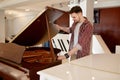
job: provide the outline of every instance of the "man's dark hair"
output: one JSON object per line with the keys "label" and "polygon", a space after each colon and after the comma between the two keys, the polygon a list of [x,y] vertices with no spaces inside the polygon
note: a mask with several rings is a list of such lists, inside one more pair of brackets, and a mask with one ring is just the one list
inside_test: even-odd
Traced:
{"label": "man's dark hair", "polygon": [[69,12],[70,14],[73,13],[77,13],[81,12],[82,14],[82,10],[80,6],[74,6],[74,8],[73,6]]}

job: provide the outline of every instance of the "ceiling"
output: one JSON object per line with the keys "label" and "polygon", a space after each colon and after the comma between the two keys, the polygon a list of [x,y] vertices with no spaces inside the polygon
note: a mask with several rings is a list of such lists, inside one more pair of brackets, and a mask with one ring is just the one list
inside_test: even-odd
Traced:
{"label": "ceiling", "polygon": [[[28,8],[35,11],[39,10],[39,8],[44,7],[42,6],[49,5],[63,2],[67,2],[70,0],[0,0],[0,9],[17,9],[21,10],[24,9],[28,9]],[[120,0],[97,0],[98,2],[99,3],[95,4],[95,7],[104,7],[109,6],[107,7],[112,6],[120,6]]]}
{"label": "ceiling", "polygon": [[9,9],[22,10],[29,9],[33,11],[38,11],[42,8],[46,6],[46,5],[49,6],[54,5],[52,4],[63,3],[68,2],[68,0],[1,0],[0,3],[0,8],[5,10]]}
{"label": "ceiling", "polygon": [[[68,4],[68,0],[4,0],[0,2],[0,8],[1,10],[5,10],[5,13],[6,17],[12,18],[15,17],[21,16],[23,15],[21,14],[26,15],[24,14],[29,15],[35,14],[34,15],[38,13],[43,11],[44,10],[46,6],[54,6],[52,7],[57,6],[60,8],[63,8],[59,6],[63,6]],[[62,5],[59,4],[62,3]],[[66,10],[68,10],[67,8]]]}
{"label": "ceiling", "polygon": [[[34,12],[39,12],[45,9],[46,6],[50,6],[59,8],[63,9],[63,5],[64,6],[68,5],[68,1],[70,0],[0,0],[0,8],[1,10],[5,10],[7,13],[7,15],[9,11],[9,15],[11,10],[14,11],[12,10],[17,11],[19,11],[19,14],[21,12],[25,12],[26,10],[30,12],[28,13],[34,13],[32,12],[36,13]],[[94,8],[100,8],[113,7],[120,6],[120,0],[97,0],[97,2],[98,3],[94,4]],[[64,7],[64,10],[68,10],[68,7]]]}

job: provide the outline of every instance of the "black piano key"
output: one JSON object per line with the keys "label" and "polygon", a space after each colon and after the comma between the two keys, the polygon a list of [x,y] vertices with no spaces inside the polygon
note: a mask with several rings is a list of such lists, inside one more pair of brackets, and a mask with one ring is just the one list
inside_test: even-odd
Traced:
{"label": "black piano key", "polygon": [[63,46],[65,51],[67,52],[67,50],[62,39],[61,38],[61,42]]}
{"label": "black piano key", "polygon": [[52,39],[53,43],[55,47],[56,49],[57,47],[55,43],[54,39]]}
{"label": "black piano key", "polygon": [[60,41],[61,40],[57,39],[60,45],[62,51],[64,51]]}
{"label": "black piano key", "polygon": [[69,40],[67,40],[68,44],[69,46]]}

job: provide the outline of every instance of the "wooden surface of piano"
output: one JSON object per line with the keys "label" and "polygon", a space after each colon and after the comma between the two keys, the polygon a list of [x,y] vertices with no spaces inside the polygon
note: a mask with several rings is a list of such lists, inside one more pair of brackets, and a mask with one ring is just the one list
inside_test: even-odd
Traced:
{"label": "wooden surface of piano", "polygon": [[[47,7],[45,11],[41,14],[39,14],[22,30],[9,42],[11,43],[15,43],[19,45],[27,47],[23,55],[21,63],[21,66],[28,69],[29,70],[30,80],[38,80],[39,76],[35,73],[39,70],[39,71],[53,66],[61,64],[61,61],[57,60],[57,53],[59,53],[61,49],[53,48],[51,40],[51,38],[57,34],[58,32],[58,31],[55,27],[54,23],[64,26],[69,26],[69,17],[68,12],[67,12],[57,9],[51,7]],[[42,43],[46,42],[44,41],[49,41],[50,45],[50,47],[35,47],[35,45]]]}
{"label": "wooden surface of piano", "polygon": [[30,80],[29,75],[29,70],[25,68],[24,69],[21,65],[20,67],[21,63],[20,65],[22,58],[23,54],[25,50],[25,48],[26,47],[22,46],[12,43],[0,43],[0,80]]}

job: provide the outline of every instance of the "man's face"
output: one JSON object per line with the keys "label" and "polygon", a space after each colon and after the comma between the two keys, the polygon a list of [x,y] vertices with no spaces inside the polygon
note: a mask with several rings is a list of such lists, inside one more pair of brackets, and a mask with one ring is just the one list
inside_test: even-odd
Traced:
{"label": "man's face", "polygon": [[74,22],[79,22],[80,20],[80,13],[72,13],[71,16]]}

